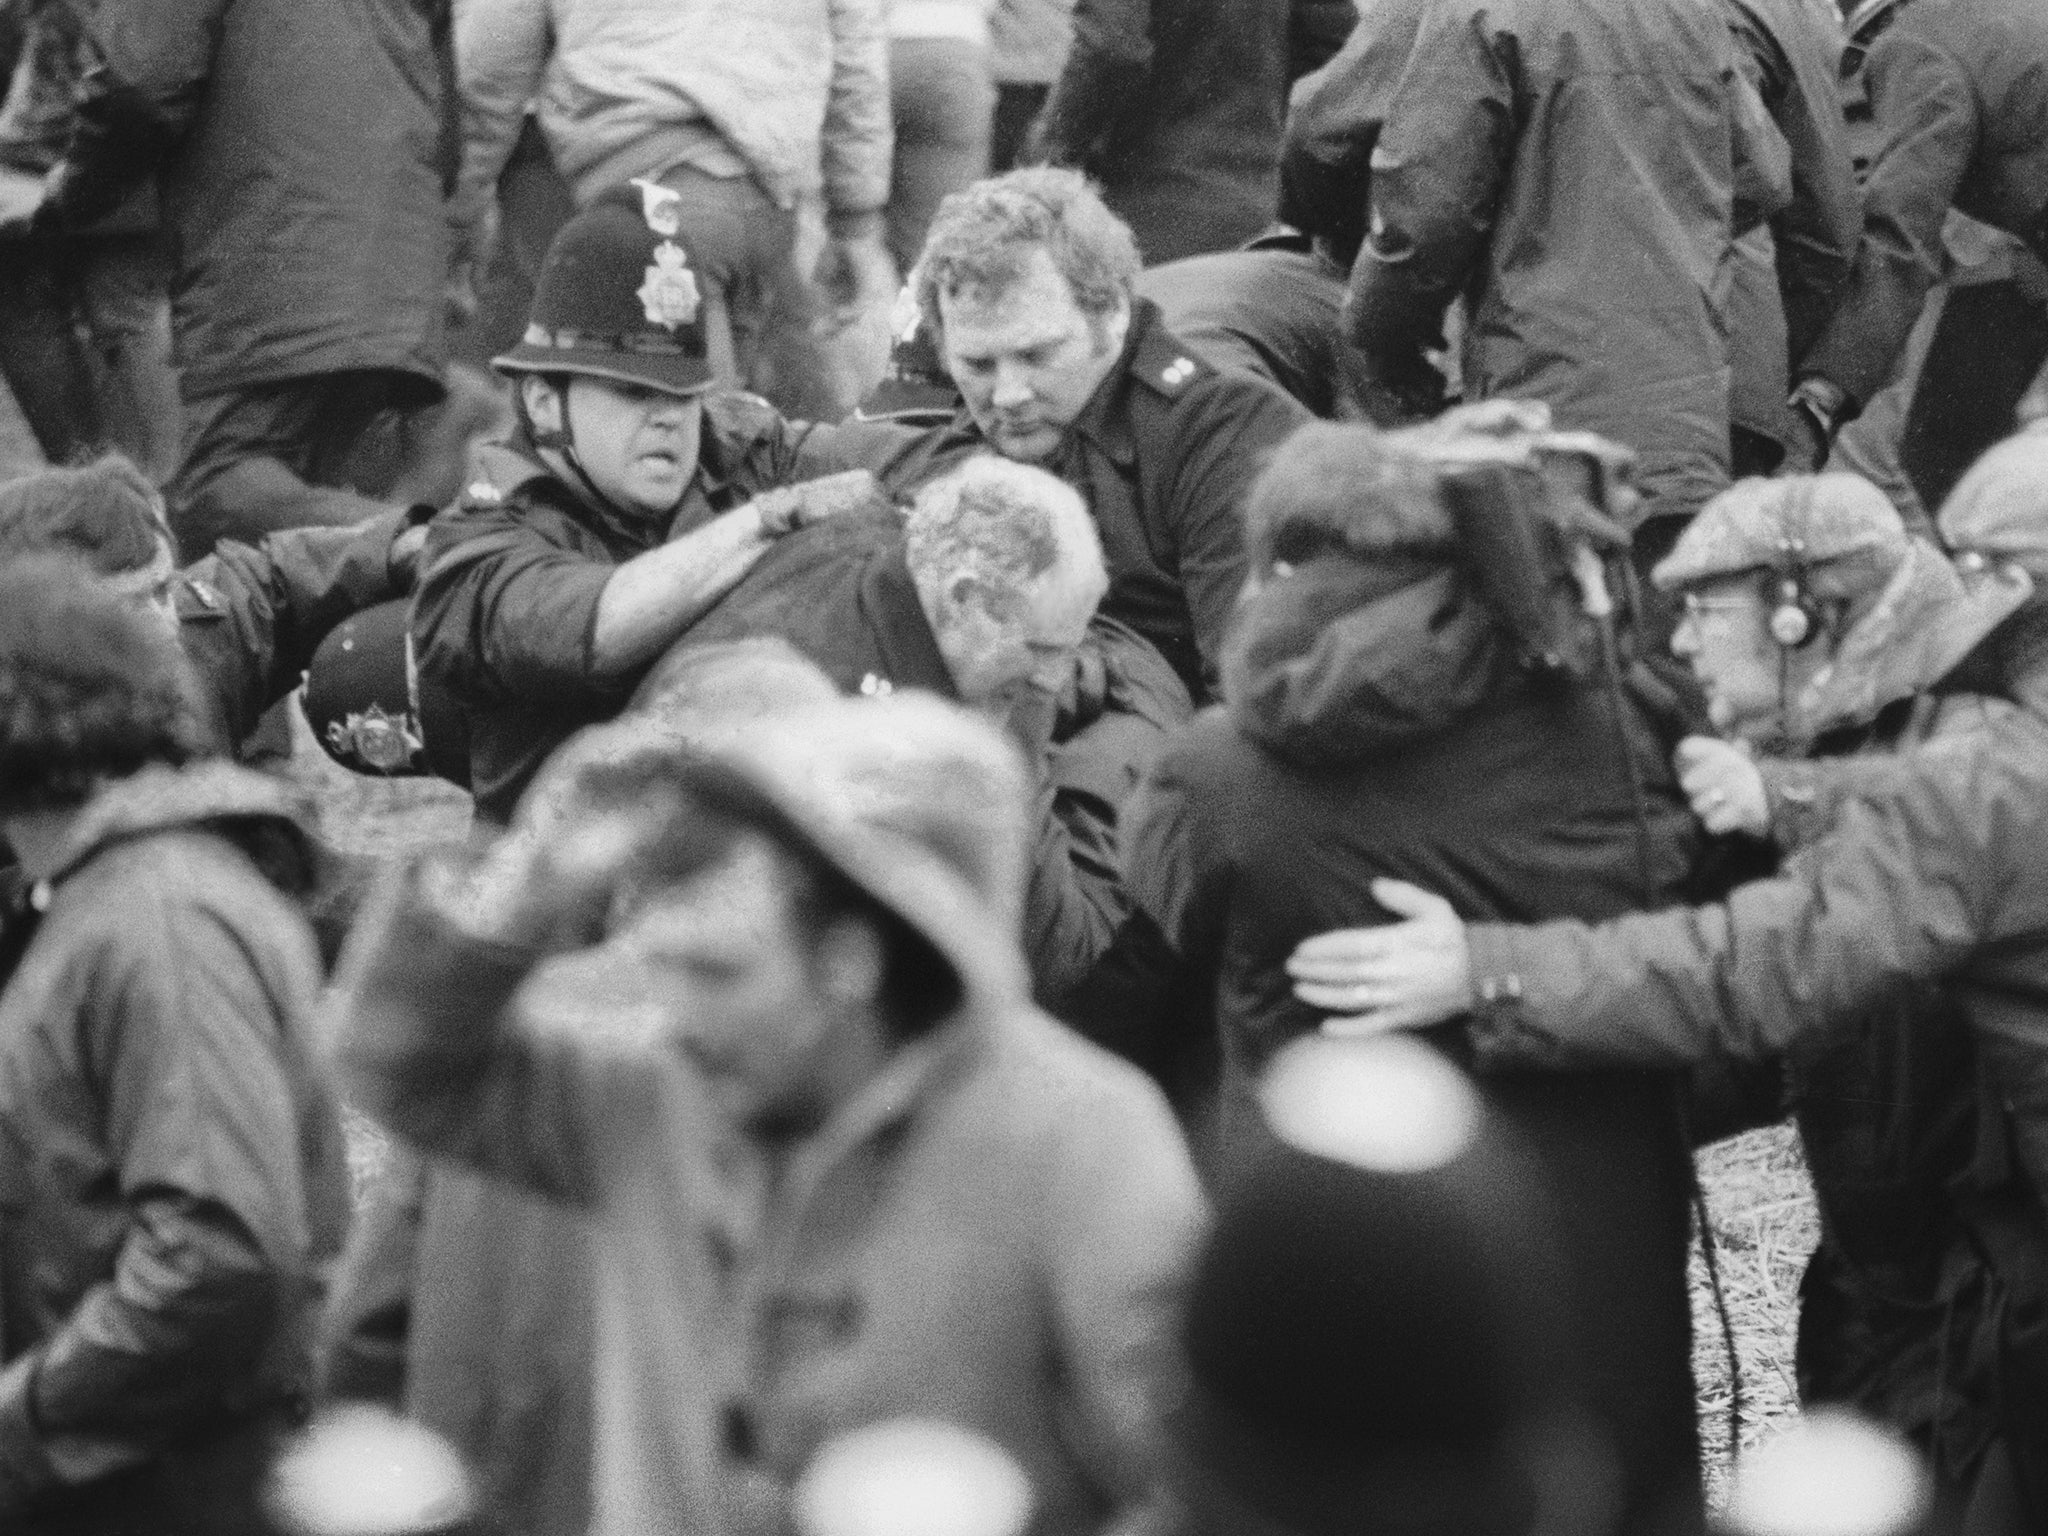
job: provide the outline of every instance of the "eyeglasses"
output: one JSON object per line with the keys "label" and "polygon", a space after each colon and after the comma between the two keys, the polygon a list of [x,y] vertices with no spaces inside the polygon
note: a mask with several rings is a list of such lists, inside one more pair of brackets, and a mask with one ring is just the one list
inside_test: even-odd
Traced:
{"label": "eyeglasses", "polygon": [[1757,600],[1751,596],[1727,595],[1716,597],[1704,597],[1688,591],[1681,599],[1685,619],[1696,622],[1704,615],[1714,613],[1756,612],[1758,608]]}

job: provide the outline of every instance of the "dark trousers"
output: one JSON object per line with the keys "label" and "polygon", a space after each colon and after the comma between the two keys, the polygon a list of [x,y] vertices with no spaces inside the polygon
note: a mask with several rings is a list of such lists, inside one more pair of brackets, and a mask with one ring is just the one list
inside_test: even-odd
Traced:
{"label": "dark trousers", "polygon": [[891,195],[886,217],[888,246],[900,272],[908,274],[920,253],[927,229],[942,199],[988,174],[992,126],[996,103],[988,48],[966,40],[947,38],[898,38],[891,43],[891,91],[895,136]]}
{"label": "dark trousers", "polygon": [[401,418],[439,403],[441,385],[401,370],[367,369],[316,375],[184,399],[183,462],[167,488],[172,523],[186,563],[205,556],[222,537],[253,543],[271,532],[292,527],[352,525],[387,509],[371,497],[380,478],[388,482],[398,454],[384,451],[381,439],[396,437]]}
{"label": "dark trousers", "polygon": [[990,162],[991,172],[1000,173],[1015,166],[1029,130],[1048,98],[1051,87],[1046,83],[999,83],[992,128]]}
{"label": "dark trousers", "polygon": [[2048,312],[2016,281],[1956,286],[1948,294],[1908,412],[1900,450],[1902,464],[1924,506],[1933,514],[1977,456],[2015,429],[2015,407],[2048,358]]}

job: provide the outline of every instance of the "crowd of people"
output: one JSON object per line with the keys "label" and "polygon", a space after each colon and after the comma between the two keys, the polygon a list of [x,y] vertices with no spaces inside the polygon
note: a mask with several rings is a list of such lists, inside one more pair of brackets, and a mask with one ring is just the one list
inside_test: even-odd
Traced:
{"label": "crowd of people", "polygon": [[[1858,1413],[1895,1477],[1814,1452],[1815,1516],[1752,1485],[1727,1530],[2014,1536],[2048,1529],[2048,10],[2031,0],[1062,0],[26,0],[0,7],[0,435],[23,461],[0,484],[0,1530],[21,1536],[1077,1536],[1087,1533],[1685,1536],[1707,1529],[1687,1279],[1700,1145],[1790,1119],[1820,1210],[1793,1361],[1803,1402]],[[348,853],[291,742],[305,734],[352,772],[457,784],[474,807],[467,839]]]}

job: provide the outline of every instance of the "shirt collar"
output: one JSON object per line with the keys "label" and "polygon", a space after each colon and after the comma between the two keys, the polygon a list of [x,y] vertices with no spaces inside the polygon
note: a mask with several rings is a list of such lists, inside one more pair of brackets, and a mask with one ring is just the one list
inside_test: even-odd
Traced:
{"label": "shirt collar", "polygon": [[893,687],[919,687],[957,701],[958,689],[939,649],[907,565],[902,539],[894,539],[876,553],[863,573],[857,595],[858,606]]}

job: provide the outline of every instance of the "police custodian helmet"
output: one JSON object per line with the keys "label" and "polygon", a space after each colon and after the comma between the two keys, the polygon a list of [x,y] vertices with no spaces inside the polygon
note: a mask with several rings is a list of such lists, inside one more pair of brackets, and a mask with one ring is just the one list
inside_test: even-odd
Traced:
{"label": "police custodian helmet", "polygon": [[698,393],[715,382],[708,360],[704,294],[682,229],[680,196],[654,182],[641,179],[606,191],[565,223],[551,244],[536,285],[528,326],[520,344],[492,362],[501,373],[582,375],[642,385],[682,395]]}

